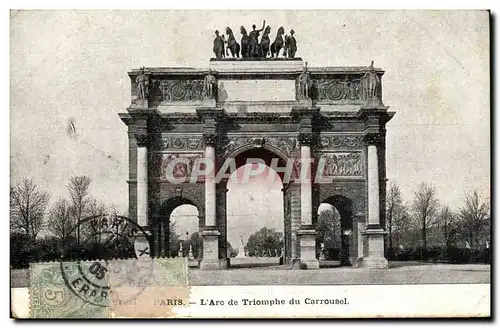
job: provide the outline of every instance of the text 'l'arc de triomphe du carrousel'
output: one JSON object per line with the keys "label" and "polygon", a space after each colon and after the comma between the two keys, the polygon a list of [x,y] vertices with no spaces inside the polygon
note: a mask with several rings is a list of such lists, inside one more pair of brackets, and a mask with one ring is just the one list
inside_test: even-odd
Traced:
{"label": "text 'l'arc de triomphe du carrousel'", "polygon": [[[145,67],[128,72],[131,82],[131,106],[119,116],[128,127],[129,153],[129,215],[150,233],[153,256],[169,256],[169,216],[175,208],[184,204],[195,205],[199,214],[199,229],[203,242],[201,269],[224,269],[228,267],[226,202],[228,175],[221,179],[216,177],[222,170],[227,171],[226,163],[229,159],[237,167],[244,165],[248,158],[258,158],[274,168],[283,181],[284,245],[283,260],[285,264],[300,263],[302,268],[314,269],[319,267],[319,244],[316,239],[316,225],[318,208],[321,203],[330,203],[341,215],[342,245],[346,262],[352,265],[373,268],[388,268],[388,262],[384,256],[386,167],[385,162],[386,124],[394,114],[383,104],[381,79],[384,71],[373,66],[337,67],[310,67],[295,55],[301,51],[292,29],[287,36],[283,27],[278,28],[274,42],[270,40],[271,28],[264,23],[259,31],[254,24],[249,34],[243,26],[239,29],[242,36],[239,44],[229,26],[225,30],[225,36],[216,31],[213,46],[215,57],[210,59],[206,69],[178,67]],[[300,171],[299,178],[285,179],[288,163],[292,159],[292,174]],[[207,164],[199,159],[214,163],[213,169],[207,170]],[[303,177],[316,177],[319,172],[321,180]],[[196,163],[205,163],[201,169]]]}

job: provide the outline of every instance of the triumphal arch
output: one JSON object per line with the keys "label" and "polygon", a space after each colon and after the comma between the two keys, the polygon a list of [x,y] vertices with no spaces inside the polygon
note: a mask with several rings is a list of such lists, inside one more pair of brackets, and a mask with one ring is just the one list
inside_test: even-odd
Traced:
{"label": "triumphal arch", "polygon": [[195,205],[199,214],[199,230],[203,240],[201,269],[223,269],[228,267],[226,197],[228,176],[217,177],[219,172],[245,164],[247,159],[256,158],[273,167],[283,181],[284,264],[302,263],[301,268],[319,268],[319,246],[315,229],[319,204],[326,203],[333,205],[341,215],[344,242],[342,246],[348,262],[356,267],[387,268],[387,261],[384,256],[386,175],[385,168],[385,125],[394,115],[382,102],[382,77],[384,71],[372,66],[346,67],[310,67],[300,58],[221,58],[217,58],[212,58],[204,69],[174,67],[164,68],[145,67],[128,72],[131,82],[131,106],[119,116],[128,127],[129,153],[129,215],[149,232],[152,256],[169,256],[169,216],[176,207],[185,204]]}

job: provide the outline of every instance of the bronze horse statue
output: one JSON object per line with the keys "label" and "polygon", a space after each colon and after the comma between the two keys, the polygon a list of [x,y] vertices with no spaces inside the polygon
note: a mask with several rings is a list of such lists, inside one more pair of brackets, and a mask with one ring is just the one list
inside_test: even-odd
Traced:
{"label": "bronze horse statue", "polygon": [[244,58],[248,58],[249,56],[249,37],[246,30],[242,25],[240,28],[241,35],[242,33],[241,44],[241,57]]}
{"label": "bronze horse statue", "polygon": [[280,27],[277,32],[277,33],[276,37],[274,41],[271,45],[270,52],[271,50],[271,58],[278,58],[279,54],[280,51],[284,44],[283,38],[282,36],[284,33],[284,28],[282,27]]}
{"label": "bronze horse statue", "polygon": [[269,26],[267,26],[264,31],[261,40],[260,44],[261,52],[261,56],[262,58],[266,58],[269,52],[270,46],[270,42],[269,35],[271,31],[271,27]]}
{"label": "bronze horse statue", "polygon": [[226,29],[226,34],[228,35],[226,51],[226,56],[229,56],[229,49],[231,52],[231,54],[233,58],[239,58],[240,50],[240,45],[237,43],[233,33],[229,26]]}

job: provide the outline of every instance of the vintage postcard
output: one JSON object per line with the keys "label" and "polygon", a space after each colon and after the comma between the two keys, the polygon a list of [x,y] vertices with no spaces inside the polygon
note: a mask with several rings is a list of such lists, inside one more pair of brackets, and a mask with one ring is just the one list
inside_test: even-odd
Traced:
{"label": "vintage postcard", "polygon": [[11,317],[16,318],[342,318],[491,317],[490,108],[490,13],[486,11],[364,11],[236,10],[230,11],[10,10],[10,265]]}

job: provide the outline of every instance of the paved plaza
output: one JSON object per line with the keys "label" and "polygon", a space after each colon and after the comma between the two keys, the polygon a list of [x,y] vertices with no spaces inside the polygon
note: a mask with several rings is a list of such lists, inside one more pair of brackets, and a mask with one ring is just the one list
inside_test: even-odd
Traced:
{"label": "paved plaza", "polygon": [[[315,270],[292,270],[284,266],[273,265],[257,267],[237,267],[226,270],[211,271],[210,274],[197,268],[189,268],[189,280],[191,285],[205,286],[216,285],[348,285],[371,284],[425,284],[490,283],[490,265],[478,264],[455,265],[451,264],[436,264],[412,262],[390,262],[391,269],[370,269],[332,266]],[[11,270],[11,287],[28,287],[28,269]]]}
{"label": "paved plaza", "polygon": [[191,269],[189,273],[189,280],[191,285],[301,285],[348,285],[371,284],[425,284],[490,283],[490,265],[476,264],[462,265],[440,264],[421,264],[409,263],[409,265],[402,265],[398,263],[391,263],[392,269],[371,269],[344,267],[321,268],[317,270],[293,270],[282,267],[237,268],[212,272],[208,275],[199,269]]}

